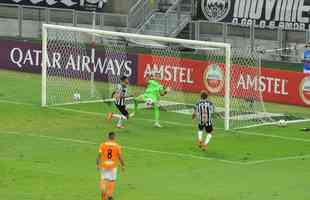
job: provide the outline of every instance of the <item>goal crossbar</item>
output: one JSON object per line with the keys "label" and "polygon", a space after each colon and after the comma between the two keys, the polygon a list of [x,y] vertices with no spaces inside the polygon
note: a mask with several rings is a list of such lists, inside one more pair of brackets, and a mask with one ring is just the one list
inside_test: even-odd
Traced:
{"label": "goal crossbar", "polygon": [[80,32],[98,34],[109,36],[116,36],[128,38],[132,38],[144,40],[152,40],[166,42],[176,43],[188,45],[195,45],[200,46],[198,45],[204,46],[222,48],[231,48],[231,44],[227,43],[214,42],[206,41],[202,41],[183,39],[159,36],[145,35],[130,33],[121,32],[107,31],[103,30],[86,28],[78,27],[65,26],[59,25],[47,24],[43,24],[42,26],[43,30],[45,30],[49,28],[69,31]]}
{"label": "goal crossbar", "polygon": [[136,34],[120,32],[109,31],[87,28],[67,26],[56,25],[50,24],[43,24],[42,27],[42,103],[41,101],[42,106],[47,106],[47,62],[48,56],[47,52],[48,38],[48,29],[59,30],[73,32],[79,32],[97,35],[128,38],[140,40],[150,40],[154,41],[172,43],[190,46],[221,48],[225,50],[225,78],[224,82],[225,86],[225,95],[224,99],[225,105],[225,129],[227,130],[229,129],[230,107],[230,79],[231,57],[231,44],[227,43],[213,42],[182,39],[167,37],[147,35]]}

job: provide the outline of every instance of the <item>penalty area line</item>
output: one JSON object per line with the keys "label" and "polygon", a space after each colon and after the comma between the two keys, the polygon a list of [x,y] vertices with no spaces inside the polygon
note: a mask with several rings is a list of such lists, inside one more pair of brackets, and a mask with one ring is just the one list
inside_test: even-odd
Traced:
{"label": "penalty area line", "polygon": [[[50,107],[46,107],[47,109],[54,110],[58,110],[72,112],[84,114],[99,116],[104,116],[106,113],[93,112],[80,110],[76,109],[73,109],[61,107],[56,107],[52,106]],[[19,105],[35,106],[39,106],[35,104],[21,102],[6,100],[1,100],[0,98],[0,103],[5,103]],[[181,126],[188,127],[193,127],[195,126],[191,124],[187,124],[170,121],[161,120],[161,122],[168,124]],[[134,119],[142,121],[154,122],[154,120],[153,119],[141,118],[134,117]],[[216,129],[220,129],[222,128],[218,128]]]}
{"label": "penalty area line", "polygon": [[[256,136],[265,137],[267,137],[279,139],[290,141],[294,141],[303,142],[307,143],[310,142],[310,139],[306,139],[294,137],[288,137],[270,134],[265,134],[261,133],[244,131],[240,130],[230,130],[230,132],[240,133],[240,134]],[[70,109],[57,107],[53,107],[49,109],[53,109],[66,111],[75,112],[84,114],[97,115],[99,116],[104,114],[95,112],[83,111],[74,109]],[[189,127],[195,127],[192,125],[175,122],[160,120],[164,123],[174,125]],[[149,121],[153,122],[153,120],[149,119],[137,118],[133,118],[135,119],[143,121]],[[223,128],[215,128],[219,130],[223,130]]]}
{"label": "penalty area line", "polygon": [[5,103],[9,104],[22,105],[33,106],[37,106],[35,104],[23,102],[12,101],[10,100],[0,99],[0,103]]}
{"label": "penalty area line", "polygon": [[257,136],[266,137],[274,138],[279,139],[293,141],[308,143],[310,142],[310,139],[306,139],[294,137],[278,136],[280,135],[267,134],[255,132],[251,132],[238,130],[230,130],[233,132],[242,134],[247,135]]}
{"label": "penalty area line", "polygon": [[[123,148],[128,150],[142,152],[157,154],[159,154],[171,156],[183,158],[188,158],[195,159],[212,161],[216,161],[228,164],[238,164],[240,165],[245,164],[244,162],[227,160],[223,159],[219,159],[210,157],[201,156],[189,154],[178,153],[168,152],[156,150],[141,148],[133,147],[123,146]],[[44,135],[32,134],[25,133],[14,131],[6,131],[0,130],[0,133],[10,135],[26,136],[29,137],[42,138],[44,139],[58,141],[75,143],[93,145],[98,145],[101,143],[84,140],[70,138],[58,137]]]}
{"label": "penalty area line", "polygon": [[[302,155],[295,156],[281,157],[270,159],[243,162],[239,161],[234,161],[209,157],[200,156],[196,155],[179,153],[168,152],[141,148],[131,147],[125,146],[122,148],[134,151],[150,153],[156,154],[160,154],[164,155],[177,157],[182,158],[189,158],[193,159],[202,160],[215,161],[227,164],[244,165],[250,165],[263,164],[276,161],[281,161],[294,160],[310,158],[310,154]],[[49,140],[59,141],[66,142],[82,144],[95,145],[99,145],[99,143],[85,140],[69,138],[59,137],[49,136],[45,135],[31,134],[13,131],[6,131],[0,130],[0,133],[10,135],[14,135],[41,138]]]}
{"label": "penalty area line", "polygon": [[[74,109],[65,108],[61,107],[47,107],[48,109],[57,110],[67,111],[79,113],[84,114],[94,115],[98,116],[102,116],[106,114],[107,113],[103,113],[95,112],[85,111]],[[193,127],[195,126],[191,124],[187,124],[175,122],[169,121],[161,120],[159,121],[168,124],[181,126],[188,127]],[[133,120],[138,120],[143,121],[154,122],[154,120],[152,119],[143,118],[133,117]]]}
{"label": "penalty area line", "polygon": [[[234,130],[241,130],[253,128],[258,127],[265,126],[269,126],[276,125],[280,122],[267,122],[269,123],[265,123],[252,125],[247,126],[238,128],[234,128]],[[301,119],[297,120],[294,120],[286,121],[287,124],[294,124],[301,123],[310,122],[310,119]]]}
{"label": "penalty area line", "polygon": [[249,161],[243,164],[247,165],[262,164],[264,164],[269,162],[280,161],[294,160],[303,159],[310,158],[310,154],[306,154],[304,155],[292,156],[282,157],[270,159],[261,160],[253,161]]}

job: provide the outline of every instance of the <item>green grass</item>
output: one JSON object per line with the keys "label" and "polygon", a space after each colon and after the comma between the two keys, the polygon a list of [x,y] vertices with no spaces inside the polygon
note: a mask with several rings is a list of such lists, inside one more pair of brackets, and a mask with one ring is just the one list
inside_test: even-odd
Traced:
{"label": "green grass", "polygon": [[[144,110],[134,118],[126,123],[127,128],[123,130],[116,130],[112,124],[106,122],[104,113],[108,110],[107,105],[97,104],[88,104],[48,108],[40,108],[40,76],[24,73],[19,73],[0,70],[0,189],[1,199],[10,200],[22,199],[41,200],[74,200],[79,199],[88,200],[99,199],[98,176],[95,165],[95,160],[99,143],[103,141],[107,132],[113,130],[118,133],[118,141],[124,148],[124,155],[127,165],[125,173],[120,173],[115,195],[115,200],[160,200],[164,199],[187,200],[195,199],[200,200],[289,200],[293,199],[304,200],[310,199],[309,183],[310,173],[310,133],[298,131],[301,127],[310,127],[309,123],[297,124],[291,124],[286,127],[267,126],[237,131],[224,132],[220,125],[216,128],[214,137],[208,152],[202,152],[195,146],[196,136],[196,129],[189,116],[163,112],[161,117],[163,121],[164,128],[156,129],[151,125],[152,113]],[[302,108],[273,104],[267,104],[268,108],[279,112],[298,113],[309,115],[309,108]]]}

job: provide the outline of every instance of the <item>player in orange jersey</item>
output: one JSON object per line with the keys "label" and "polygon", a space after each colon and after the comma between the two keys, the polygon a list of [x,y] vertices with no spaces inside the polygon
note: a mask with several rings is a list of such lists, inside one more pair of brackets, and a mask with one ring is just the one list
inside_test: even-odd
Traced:
{"label": "player in orange jersey", "polygon": [[114,132],[110,132],[108,135],[108,140],[100,145],[99,150],[99,156],[98,154],[96,165],[97,163],[97,168],[100,172],[100,188],[101,192],[102,200],[112,200],[113,198],[113,193],[115,185],[115,183],[117,175],[117,166],[119,162],[123,171],[124,169],[125,164],[122,157],[121,148],[116,142],[116,136]]}

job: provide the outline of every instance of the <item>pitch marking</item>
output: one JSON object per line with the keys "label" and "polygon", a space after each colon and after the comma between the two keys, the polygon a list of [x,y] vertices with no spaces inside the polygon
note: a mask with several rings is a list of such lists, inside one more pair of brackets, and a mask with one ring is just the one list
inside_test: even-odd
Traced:
{"label": "pitch marking", "polygon": [[[251,161],[244,162],[227,160],[208,157],[199,156],[195,155],[178,153],[167,152],[155,150],[141,148],[131,147],[126,147],[125,145],[124,149],[135,151],[166,155],[178,157],[187,157],[187,158],[203,160],[216,161],[228,164],[249,165],[262,164],[270,162],[278,161],[293,160],[310,158],[310,154],[294,156],[282,157],[270,159]],[[60,141],[67,142],[83,144],[98,145],[100,144],[96,142],[70,138],[56,137],[44,135],[31,134],[27,134],[19,132],[13,131],[2,131],[0,130],[1,133],[6,134],[22,136],[34,137],[47,139],[50,140]]]}
{"label": "pitch marking", "polygon": [[282,157],[270,159],[260,160],[253,161],[249,161],[245,163],[242,163],[246,165],[262,164],[270,162],[279,161],[294,160],[303,159],[310,158],[310,154],[304,154],[306,155],[292,156]]}
{"label": "pitch marking", "polygon": [[[264,137],[268,137],[275,138],[279,139],[292,141],[307,142],[307,143],[310,142],[310,139],[306,139],[293,137],[288,137],[276,135],[270,134],[266,134],[254,132],[249,132],[238,130],[231,130],[229,131],[248,135],[252,135]],[[56,109],[66,111],[75,112],[84,114],[97,115],[102,115],[101,113],[84,111],[74,109],[60,108],[56,108],[54,107],[50,109]],[[194,125],[191,125],[182,123],[167,121],[161,121],[168,124],[183,126],[190,127],[194,127]],[[150,119],[135,118],[136,119],[144,121],[154,121]],[[221,128],[216,128],[222,130],[224,130]]]}
{"label": "pitch marking", "polygon": [[250,135],[266,137],[277,138],[277,139],[288,140],[294,141],[305,142],[307,143],[310,142],[310,139],[306,139],[293,137],[279,136],[280,135],[267,134],[255,132],[249,132],[243,131],[237,130],[239,131],[232,130],[232,132],[234,132],[246,135]]}
{"label": "pitch marking", "polygon": [[[308,142],[306,143],[310,142],[310,140],[308,139],[299,138],[295,137],[288,137],[270,134],[266,134],[254,132],[250,132],[239,130],[231,130],[229,131],[234,132],[249,135],[253,135],[257,136],[274,138],[291,141]],[[59,110],[65,111],[91,115],[100,116],[104,115],[104,113],[93,112],[85,111],[74,109],[65,108],[59,107],[47,107],[48,109]],[[0,102],[13,104],[20,105],[36,106],[38,105],[34,104],[20,102],[5,100],[0,100]],[[194,127],[194,125],[181,123],[169,121],[161,121],[167,124],[182,126],[187,127]],[[135,119],[143,121],[153,122],[153,120],[151,119],[139,118],[135,118]],[[223,128],[222,128],[218,128],[216,129],[223,130]]]}
{"label": "pitch marking", "polygon": [[[224,159],[220,159],[200,156],[188,154],[176,153],[161,151],[148,149],[124,146],[123,148],[126,149],[134,151],[144,152],[151,153],[167,155],[178,157],[185,157],[189,158],[202,160],[217,161],[229,164],[244,164],[243,162],[226,160]],[[10,135],[14,135],[32,137],[42,138],[50,140],[60,141],[67,142],[83,144],[95,145],[99,145],[99,143],[95,142],[77,139],[69,138],[57,137],[44,135],[32,134],[28,134],[20,132],[12,131],[4,131],[0,130],[1,133]]]}

